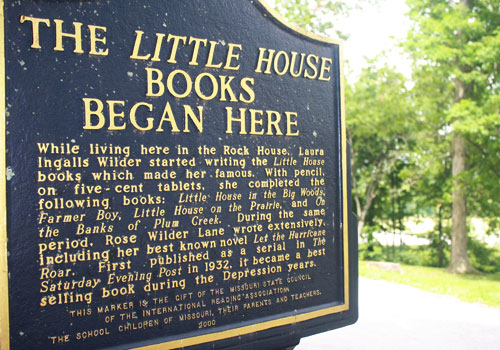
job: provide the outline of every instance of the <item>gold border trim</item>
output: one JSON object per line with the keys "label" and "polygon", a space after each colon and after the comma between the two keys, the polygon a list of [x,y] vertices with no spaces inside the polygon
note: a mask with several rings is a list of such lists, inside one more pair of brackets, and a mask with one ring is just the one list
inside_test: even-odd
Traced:
{"label": "gold border trim", "polygon": [[5,102],[6,95],[5,82],[6,78],[5,73],[5,53],[4,14],[4,1],[0,0],[0,349],[7,350],[10,348],[9,317],[8,280],[7,247],[7,221],[6,194],[6,100]]}
{"label": "gold border trim", "polygon": [[[344,304],[311,312],[286,317],[242,327],[157,344],[138,348],[144,350],[164,350],[195,345],[222,340],[269,329],[305,321],[324,316],[350,310],[349,289],[349,264],[348,241],[347,172],[346,134],[344,88],[344,70],[342,41],[324,37],[307,32],[295,26],[288,24],[284,18],[266,3],[261,0],[253,0],[258,3],[283,26],[305,37],[318,41],[339,46],[341,104],[342,170],[343,231],[344,247]],[[7,238],[6,180],[6,110],[5,99],[6,95],[5,82],[5,49],[4,16],[4,0],[0,0],[0,143],[0,216],[3,220],[0,220],[0,350],[9,350],[9,311],[8,288]]]}
{"label": "gold border trim", "polygon": [[342,41],[339,39],[334,39],[311,33],[299,27],[289,23],[287,21],[284,17],[268,4],[263,0],[254,0],[251,2],[256,2],[258,3],[277,20],[284,26],[301,35],[309,38],[315,40],[326,43],[339,45],[342,46]]}
{"label": "gold border trim", "polygon": [[350,301],[349,261],[349,225],[348,188],[347,182],[348,177],[347,168],[347,139],[346,122],[345,99],[345,87],[344,64],[344,60],[343,45],[339,44],[340,75],[340,90],[341,118],[342,158],[342,188],[343,194],[342,198],[343,204],[343,227],[344,249],[344,272],[345,294],[345,302],[349,309]]}
{"label": "gold border trim", "polygon": [[232,338],[268,329],[292,324],[331,314],[349,310],[349,306],[344,304],[339,306],[328,308],[294,316],[285,317],[280,319],[258,323],[251,325],[223,331],[187,338],[157,344],[144,347],[136,348],[138,350],[168,350],[186,347],[190,346]]}

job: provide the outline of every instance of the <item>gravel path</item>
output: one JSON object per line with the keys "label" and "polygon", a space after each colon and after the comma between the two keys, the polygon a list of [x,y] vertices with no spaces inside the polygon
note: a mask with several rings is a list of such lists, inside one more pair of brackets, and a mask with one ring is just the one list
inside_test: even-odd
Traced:
{"label": "gravel path", "polygon": [[332,349],[345,350],[354,349],[358,350],[369,349],[374,350],[379,349],[424,350],[428,349],[451,350],[469,350],[473,349],[488,350],[500,349],[500,309],[492,308],[481,305],[462,302],[452,297],[430,293],[411,287],[392,283],[360,278],[360,316],[358,321],[355,325],[302,339],[296,350],[325,350]]}

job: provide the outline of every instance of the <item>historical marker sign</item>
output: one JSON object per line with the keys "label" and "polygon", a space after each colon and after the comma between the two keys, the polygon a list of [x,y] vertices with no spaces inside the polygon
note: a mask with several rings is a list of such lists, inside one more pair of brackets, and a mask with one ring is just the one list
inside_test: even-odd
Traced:
{"label": "historical marker sign", "polygon": [[287,27],[260,1],[238,0],[105,1],[101,0],[75,1],[2,0],[1,4],[0,43],[1,94],[0,111],[2,135],[1,168],[1,245],[2,290],[1,349],[95,349],[213,347],[289,345],[306,335],[355,322],[357,312],[356,234],[352,230],[344,115],[341,47],[337,43],[310,36]]}

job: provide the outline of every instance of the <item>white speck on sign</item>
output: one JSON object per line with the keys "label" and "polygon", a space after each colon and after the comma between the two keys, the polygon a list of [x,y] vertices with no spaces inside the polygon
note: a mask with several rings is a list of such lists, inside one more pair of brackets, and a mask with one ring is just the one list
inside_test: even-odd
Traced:
{"label": "white speck on sign", "polygon": [[6,173],[6,177],[7,181],[10,181],[15,175],[15,174],[12,168],[9,166],[8,168],[7,166]]}

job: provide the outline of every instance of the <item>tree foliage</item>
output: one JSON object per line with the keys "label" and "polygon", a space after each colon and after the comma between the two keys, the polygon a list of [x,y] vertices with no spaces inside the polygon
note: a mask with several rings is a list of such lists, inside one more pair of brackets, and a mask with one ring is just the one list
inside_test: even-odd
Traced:
{"label": "tree foliage", "polygon": [[[369,224],[381,224],[376,218],[383,219],[385,210],[378,211],[379,215],[373,216],[373,206],[382,189],[389,187],[388,183],[394,181],[393,176],[399,177],[399,172],[410,162],[411,156],[409,150],[413,144],[414,119],[412,115],[410,96],[405,86],[405,79],[403,75],[386,65],[381,68],[376,68],[376,62],[372,61],[370,65],[363,69],[359,81],[346,89],[346,105],[348,136],[352,149],[352,167],[353,199],[358,219],[358,232],[363,233],[365,223],[371,218]],[[382,206],[384,200],[379,197],[378,206]],[[391,189],[384,191],[391,196]],[[400,190],[404,189],[400,183]]]}
{"label": "tree foliage", "polygon": [[[429,234],[430,244],[425,260],[440,266],[450,261],[450,272],[469,272],[473,270],[470,261],[478,268],[485,272],[485,250],[478,249],[478,243],[467,236],[467,216],[471,214],[489,220],[491,232],[500,225],[500,202],[497,197],[500,189],[500,0],[407,0],[412,28],[403,44],[414,60],[413,75],[410,83],[389,64],[383,64],[384,58],[368,61],[357,82],[346,85],[346,103],[348,135],[352,148],[353,206],[358,216],[359,232],[369,238],[373,231],[402,231],[402,219],[407,216],[434,215],[437,227]],[[338,36],[345,36],[341,29],[334,26],[334,19],[347,14],[355,8],[371,0],[346,1],[328,0],[274,0],[276,8],[291,22],[306,30],[321,34],[336,32]],[[467,241],[470,246],[470,260],[467,255]],[[447,251],[451,237],[451,254]]]}
{"label": "tree foliage", "polygon": [[[468,272],[472,269],[467,257],[466,216],[468,211],[481,216],[489,216],[498,212],[498,206],[490,199],[499,191],[498,145],[500,114],[498,100],[500,72],[500,2],[496,0],[407,0],[410,10],[410,16],[414,24],[406,43],[407,48],[413,55],[416,65],[416,91],[423,108],[419,111],[425,121],[436,128],[435,141],[423,151],[433,157],[452,164],[451,202],[452,206],[452,250],[450,270],[454,272]],[[439,143],[436,141],[443,136],[447,138]],[[442,145],[448,145],[449,149],[443,149]],[[431,82],[427,87],[424,82]],[[443,94],[436,94],[440,89]],[[467,199],[468,206],[464,207]]]}
{"label": "tree foliage", "polygon": [[333,19],[339,16],[345,16],[352,10],[359,7],[361,3],[371,1],[367,0],[343,1],[339,0],[275,0],[274,2],[277,10],[285,16],[287,20],[307,31],[318,34],[327,35],[330,30],[333,30],[339,38],[345,39],[347,35],[339,28],[334,28]]}

